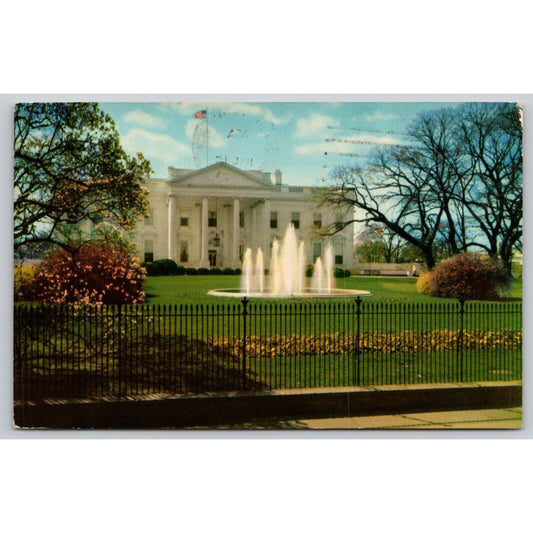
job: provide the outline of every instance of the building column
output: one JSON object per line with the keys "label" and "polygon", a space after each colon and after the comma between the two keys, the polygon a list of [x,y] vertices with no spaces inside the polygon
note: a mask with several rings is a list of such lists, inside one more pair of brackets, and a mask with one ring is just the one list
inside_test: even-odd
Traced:
{"label": "building column", "polygon": [[260,228],[258,228],[259,233],[263,235],[262,242],[263,240],[263,252],[265,259],[265,268],[270,268],[270,236],[271,232],[270,223],[270,219],[271,203],[269,199],[266,199],[262,207],[262,215],[260,224]]}
{"label": "building column", "polygon": [[175,253],[176,255],[175,246],[175,237],[176,215],[176,198],[174,195],[170,195],[168,199],[168,259],[176,260]]}
{"label": "building column", "polygon": [[201,224],[201,248],[200,267],[209,268],[208,247],[208,197],[202,199]]}
{"label": "building column", "polygon": [[232,256],[233,268],[241,268],[241,262],[239,257],[239,253],[240,217],[240,198],[235,198],[233,202],[233,227],[232,252]]}
{"label": "building column", "polygon": [[256,248],[261,247],[260,242],[258,247],[257,232],[257,206],[252,206],[251,212],[250,245],[255,254]]}

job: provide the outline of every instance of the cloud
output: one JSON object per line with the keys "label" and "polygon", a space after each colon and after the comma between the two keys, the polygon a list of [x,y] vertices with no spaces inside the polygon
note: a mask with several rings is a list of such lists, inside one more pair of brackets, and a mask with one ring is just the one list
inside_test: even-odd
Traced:
{"label": "cloud", "polygon": [[388,121],[397,119],[398,117],[397,115],[390,113],[384,113],[378,110],[371,114],[363,115],[363,119],[367,121]]}
{"label": "cloud", "polygon": [[171,137],[167,135],[154,133],[138,128],[134,128],[125,135],[121,137],[121,143],[125,150],[131,153],[142,152],[147,159],[154,158],[167,162],[173,162],[182,156],[191,154],[191,148],[176,141]]}
{"label": "cloud", "polygon": [[161,119],[143,111],[139,109],[137,109],[129,112],[124,118],[125,122],[136,124],[144,127],[153,128],[160,128],[166,126],[165,122]]}
{"label": "cloud", "polygon": [[[185,129],[186,137],[193,141],[197,138],[205,137],[205,120],[192,119],[187,122]],[[208,127],[208,140],[209,146],[215,147],[219,147],[224,145],[226,141],[216,130],[215,128],[210,125]]]}
{"label": "cloud", "polygon": [[316,134],[319,132],[323,131],[329,126],[337,127],[338,121],[326,115],[316,113],[312,113],[309,118],[302,118],[297,121],[295,136],[298,137],[308,137]]}

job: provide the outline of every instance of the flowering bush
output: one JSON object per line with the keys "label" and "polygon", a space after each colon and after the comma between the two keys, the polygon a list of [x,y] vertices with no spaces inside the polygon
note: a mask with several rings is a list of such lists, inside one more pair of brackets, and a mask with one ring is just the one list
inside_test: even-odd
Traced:
{"label": "flowering bush", "polygon": [[416,287],[418,292],[426,295],[430,295],[431,294],[431,290],[430,281],[431,273],[429,272],[423,272],[418,278],[416,283]]}
{"label": "flowering bush", "polygon": [[22,265],[14,267],[14,301],[21,301],[33,299],[33,286],[36,274],[36,268],[32,266]]}
{"label": "flowering bush", "polygon": [[[457,350],[460,341],[464,349],[520,349],[522,342],[522,331],[498,331],[468,330],[463,332],[462,339],[459,338],[460,332],[454,330],[438,329],[430,331],[405,330],[394,333],[362,333],[359,337],[359,350],[363,352],[407,354],[422,352],[430,353]],[[354,353],[356,346],[356,337],[352,334],[335,333],[327,335],[277,335],[269,338],[252,336],[246,339],[246,357],[267,357],[304,356],[308,355],[319,356]],[[240,358],[243,348],[242,339],[226,339],[212,340],[212,346]]]}
{"label": "flowering bush", "polygon": [[33,292],[35,299],[52,303],[112,304],[132,304],[144,302],[145,298],[142,285],[146,278],[144,270],[137,260],[133,258],[125,248],[116,244],[90,244],[82,247],[73,254],[61,250],[51,254],[42,262],[33,284]]}
{"label": "flowering bush", "polygon": [[494,299],[503,295],[508,285],[508,280],[502,267],[496,261],[484,261],[474,254],[461,254],[440,262],[429,274],[429,282],[430,294],[434,296],[470,300],[481,300]]}

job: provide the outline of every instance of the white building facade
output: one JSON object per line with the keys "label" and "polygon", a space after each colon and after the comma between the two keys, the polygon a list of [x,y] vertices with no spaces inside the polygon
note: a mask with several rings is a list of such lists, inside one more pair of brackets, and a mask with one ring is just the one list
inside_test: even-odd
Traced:
{"label": "white building facade", "polygon": [[170,168],[168,180],[151,179],[147,184],[151,208],[149,216],[139,222],[135,231],[135,240],[144,262],[169,258],[186,267],[223,268],[241,268],[245,248],[262,249],[265,256],[265,267],[269,268],[270,250],[274,240],[282,240],[287,227],[292,223],[295,227],[298,239],[306,242],[306,264],[313,264],[317,257],[321,256],[328,243],[332,245],[336,267],[350,269],[354,263],[354,242],[353,227],[351,223],[333,236],[323,236],[324,228],[337,224],[340,229],[348,214],[327,205],[320,205],[316,188],[283,185],[281,171],[271,174],[258,171],[241,170],[222,161],[198,170],[190,170]]}

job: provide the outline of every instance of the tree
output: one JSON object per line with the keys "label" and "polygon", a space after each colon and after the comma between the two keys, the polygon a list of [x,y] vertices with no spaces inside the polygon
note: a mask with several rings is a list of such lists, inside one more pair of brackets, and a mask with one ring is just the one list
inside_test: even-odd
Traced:
{"label": "tree", "polygon": [[354,250],[359,262],[371,262],[400,263],[418,261],[422,259],[418,250],[408,243],[407,243],[386,227],[374,224],[370,224],[357,238],[358,244]]}
{"label": "tree", "polygon": [[474,226],[479,228],[476,245],[486,251],[491,258],[500,260],[510,277],[513,252],[520,249],[522,241],[523,199],[522,123],[521,110],[517,105],[509,103],[491,104],[487,103],[465,104],[461,109],[460,122],[460,141],[469,163],[469,179],[465,182],[460,199]]}
{"label": "tree", "polygon": [[15,106],[14,129],[14,238],[15,252],[29,245],[41,243],[55,243],[68,250],[71,246],[65,235],[73,226],[87,224],[96,226],[104,221],[121,228],[132,229],[138,217],[147,213],[147,192],[142,185],[151,172],[151,165],[139,152],[136,157],[129,157],[121,146],[118,132],[112,119],[98,108],[97,103],[22,103]]}
{"label": "tree", "polygon": [[360,168],[338,167],[332,176],[333,185],[324,191],[324,200],[340,207],[355,207],[358,214],[351,222],[378,223],[409,243],[420,251],[428,268],[433,268],[440,258],[476,249],[485,249],[491,257],[500,259],[510,275],[512,252],[521,246],[522,226],[522,145],[520,111],[514,104],[469,104],[454,110],[441,110],[421,113],[407,130],[413,142],[377,150],[367,166]]}

